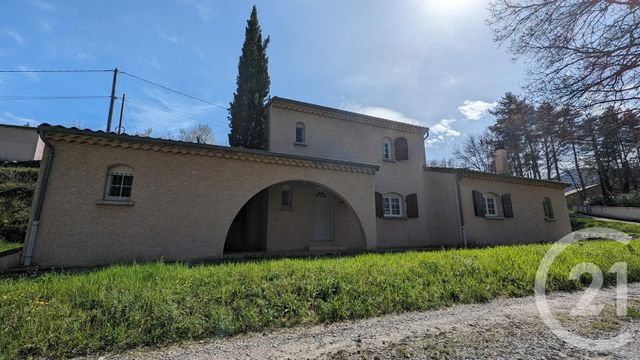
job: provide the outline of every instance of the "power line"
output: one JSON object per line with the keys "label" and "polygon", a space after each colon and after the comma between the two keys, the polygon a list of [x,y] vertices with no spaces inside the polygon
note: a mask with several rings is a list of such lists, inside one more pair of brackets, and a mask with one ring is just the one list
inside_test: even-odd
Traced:
{"label": "power line", "polygon": [[122,70],[120,73],[150,84],[161,88],[175,93],[197,101],[219,108],[227,111],[227,108],[211,102],[196,97],[188,94],[168,87],[160,84],[140,77],[126,72]]}
{"label": "power line", "polygon": [[206,123],[207,121],[203,119],[195,117],[192,115],[182,112],[163,106],[151,104],[137,100],[132,99],[129,97],[127,97],[127,102],[138,106],[143,108],[150,109],[155,109],[159,111],[175,115],[180,118],[197,121],[204,122]]}
{"label": "power line", "polygon": [[92,99],[105,98],[109,98],[109,96],[98,95],[86,96],[64,95],[56,95],[52,96],[0,96],[0,100],[63,100],[86,99]]}
{"label": "power line", "polygon": [[0,73],[78,73],[99,72],[113,72],[113,69],[79,69],[77,70],[0,70]]}

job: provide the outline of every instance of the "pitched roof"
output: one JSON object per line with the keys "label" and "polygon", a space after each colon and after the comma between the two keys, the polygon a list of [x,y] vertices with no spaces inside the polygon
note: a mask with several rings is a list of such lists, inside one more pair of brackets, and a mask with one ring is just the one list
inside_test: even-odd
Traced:
{"label": "pitched roof", "polygon": [[333,170],[373,174],[378,170],[380,165],[334,159],[314,157],[234,147],[194,143],[134,135],[110,133],[88,129],[69,128],[42,124],[37,129],[41,137],[51,140],[65,142],[118,147],[135,150],[144,150],[165,152],[169,153],[197,155],[237,160],[242,160],[292,166],[297,166]]}
{"label": "pitched roof", "polygon": [[552,180],[534,179],[530,178],[499,174],[485,172],[461,168],[452,168],[440,167],[424,166],[425,171],[431,171],[453,173],[463,177],[500,182],[521,184],[528,185],[565,188],[571,184]]}
{"label": "pitched roof", "polygon": [[272,97],[267,106],[271,106],[290,110],[313,114],[321,116],[356,122],[373,126],[398,130],[406,132],[423,134],[429,130],[428,127],[381,118],[349,111],[323,106],[304,102],[280,97]]}

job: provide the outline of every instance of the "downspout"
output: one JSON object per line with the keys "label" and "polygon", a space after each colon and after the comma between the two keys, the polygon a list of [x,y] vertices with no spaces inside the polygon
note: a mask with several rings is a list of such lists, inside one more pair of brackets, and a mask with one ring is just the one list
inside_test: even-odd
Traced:
{"label": "downspout", "polygon": [[458,205],[459,214],[459,218],[461,237],[463,241],[464,247],[465,249],[468,248],[466,228],[464,218],[463,206],[462,202],[460,182],[462,177],[460,174],[456,174],[456,190]]}
{"label": "downspout", "polygon": [[38,190],[38,196],[36,200],[36,204],[30,230],[29,237],[26,244],[26,249],[24,261],[24,266],[26,267],[31,266],[32,262],[33,253],[38,231],[42,209],[45,196],[54,155],[54,149],[52,145],[48,140],[44,131],[40,129],[40,135],[48,150],[47,156],[47,160],[43,169],[42,176],[42,181]]}

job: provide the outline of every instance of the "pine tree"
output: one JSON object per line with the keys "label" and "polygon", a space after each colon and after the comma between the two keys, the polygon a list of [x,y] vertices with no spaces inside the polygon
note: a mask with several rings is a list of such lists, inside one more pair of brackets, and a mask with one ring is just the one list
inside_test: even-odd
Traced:
{"label": "pine tree", "polygon": [[230,128],[229,141],[230,146],[258,149],[264,149],[266,145],[265,126],[265,104],[269,97],[270,79],[268,73],[268,59],[266,55],[266,50],[269,43],[269,36],[263,41],[257,15],[257,11],[254,4],[245,32],[245,38],[238,66],[237,87],[233,100],[230,104],[229,113]]}

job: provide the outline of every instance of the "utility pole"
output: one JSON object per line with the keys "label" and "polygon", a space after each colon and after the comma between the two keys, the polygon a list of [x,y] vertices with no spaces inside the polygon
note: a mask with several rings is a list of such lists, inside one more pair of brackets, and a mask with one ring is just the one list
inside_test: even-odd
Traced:
{"label": "utility pole", "polygon": [[116,67],[113,72],[113,77],[111,93],[110,99],[110,103],[107,122],[107,126],[106,129],[107,133],[111,132],[112,120],[113,112],[115,97],[116,85],[118,72],[118,68]]}
{"label": "utility pole", "polygon": [[121,106],[119,118],[119,123],[117,133],[120,134],[122,133],[122,122],[123,116],[124,106],[126,95],[127,94],[123,93],[121,101]]}

